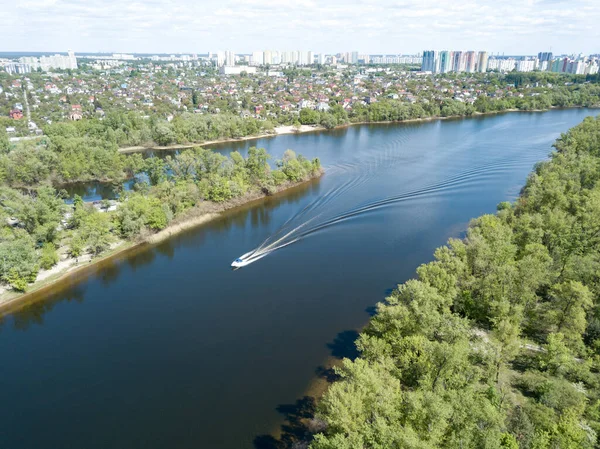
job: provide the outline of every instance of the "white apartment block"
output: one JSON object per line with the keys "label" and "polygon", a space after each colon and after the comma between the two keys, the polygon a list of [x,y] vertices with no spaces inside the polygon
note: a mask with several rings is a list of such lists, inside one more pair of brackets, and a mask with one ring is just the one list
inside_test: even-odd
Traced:
{"label": "white apartment block", "polygon": [[51,56],[41,56],[40,58],[34,57],[21,57],[19,60],[20,63],[29,65],[30,70],[35,70],[40,69],[43,71],[49,71],[53,69],[61,69],[65,70],[70,69],[78,69],[77,59],[73,51],[69,49],[67,55],[56,54]]}

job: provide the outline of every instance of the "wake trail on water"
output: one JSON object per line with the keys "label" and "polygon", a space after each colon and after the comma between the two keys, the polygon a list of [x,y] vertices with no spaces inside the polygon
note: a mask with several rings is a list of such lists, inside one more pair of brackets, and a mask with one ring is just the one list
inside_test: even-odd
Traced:
{"label": "wake trail on water", "polygon": [[339,213],[328,216],[330,203],[339,198],[353,193],[356,189],[376,176],[382,166],[391,167],[402,158],[393,148],[386,148],[374,157],[354,163],[346,162],[329,167],[330,173],[352,176],[349,180],[321,195],[292,216],[274,233],[253,250],[240,257],[247,264],[253,263],[274,252],[308,237],[316,233],[358,217],[405,202],[434,195],[443,195],[462,187],[466,187],[496,176],[508,173],[513,170],[534,164],[542,158],[542,151],[524,154],[517,158],[501,160],[480,165],[448,177],[440,181],[378,199],[373,199],[356,205]]}

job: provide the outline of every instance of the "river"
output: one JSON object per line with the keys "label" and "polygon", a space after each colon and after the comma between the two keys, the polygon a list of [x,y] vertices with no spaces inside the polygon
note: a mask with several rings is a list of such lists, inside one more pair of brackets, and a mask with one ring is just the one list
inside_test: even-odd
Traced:
{"label": "river", "polygon": [[[288,147],[310,158],[319,157],[327,170],[323,178],[286,193],[227,213],[214,222],[100,266],[91,275],[59,284],[47,298],[3,319],[0,331],[0,448],[182,448],[239,449],[268,446],[269,438],[260,436],[277,430],[287,406],[303,396],[327,358],[350,354],[356,330],[365,324],[372,309],[397,284],[413,276],[416,266],[431,259],[433,250],[449,238],[462,236],[471,217],[494,212],[498,202],[515,199],[535,163],[546,158],[558,135],[598,111],[572,108],[538,113],[513,113],[466,119],[390,125],[364,125],[326,132],[292,135],[213,146],[218,152],[245,151],[252,145],[262,146],[279,158]],[[231,271],[230,262],[241,255],[294,229],[284,242],[296,241],[239,270]]]}

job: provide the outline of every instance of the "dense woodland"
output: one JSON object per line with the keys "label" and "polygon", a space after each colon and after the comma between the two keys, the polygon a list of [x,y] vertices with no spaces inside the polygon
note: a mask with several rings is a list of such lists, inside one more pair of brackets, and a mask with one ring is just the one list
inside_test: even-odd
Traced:
{"label": "dense woodland", "polygon": [[264,149],[251,147],[246,159],[236,152],[227,157],[203,148],[185,151],[164,160],[156,157],[144,159],[138,154],[122,158],[136,180],[133,191],[122,192],[117,210],[109,211],[110,203],[105,200],[100,209],[76,196],[73,207],[66,205],[60,193],[49,185],[39,185],[37,179],[27,179],[29,190],[15,189],[5,185],[0,188],[0,219],[3,224],[0,228],[0,281],[11,286],[16,290],[24,290],[35,280],[39,270],[51,268],[59,261],[59,252],[65,253],[76,259],[83,255],[96,256],[104,252],[120,239],[131,239],[163,229],[174,219],[182,217],[206,203],[222,203],[252,193],[268,194],[288,184],[308,179],[320,173],[321,169],[318,159],[311,161],[288,150],[276,164],[276,169],[271,169],[269,162],[270,157]]}
{"label": "dense woodland", "polygon": [[120,180],[131,175],[136,168],[138,160],[134,157],[126,156],[117,151],[120,146],[166,144],[176,142],[175,132],[180,132],[187,137],[179,140],[187,142],[198,142],[239,137],[257,134],[268,131],[264,123],[253,119],[243,119],[230,115],[200,115],[186,114],[177,118],[171,123],[154,118],[144,119],[136,112],[112,112],[104,120],[96,119],[55,123],[44,128],[45,136],[38,141],[25,141],[10,145],[5,134],[0,134],[0,182],[13,186],[24,186],[44,182],[56,184],[67,182],[99,180]]}
{"label": "dense woodland", "polygon": [[600,117],[588,119],[557,139],[551,160],[537,165],[515,204],[501,203],[496,215],[485,215],[472,221],[464,240],[453,239],[435,252],[435,260],[418,268],[416,278],[401,285],[377,308],[377,312],[356,342],[361,356],[338,369],[340,380],[331,386],[320,403],[318,415],[326,424],[326,430],[314,438],[311,449],[467,448],[557,449],[598,447],[600,424]]}

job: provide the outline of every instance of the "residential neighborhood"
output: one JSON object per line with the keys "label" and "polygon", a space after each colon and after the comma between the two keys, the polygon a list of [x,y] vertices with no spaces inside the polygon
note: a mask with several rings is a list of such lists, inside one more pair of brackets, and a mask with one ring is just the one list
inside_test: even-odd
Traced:
{"label": "residential neighborhood", "polygon": [[[328,128],[353,121],[392,120],[437,115],[449,115],[458,103],[467,106],[476,104],[477,99],[511,100],[510,107],[525,109],[549,107],[573,84],[583,85],[596,75],[562,75],[546,72],[532,72],[528,74],[491,72],[483,73],[449,73],[437,74],[420,71],[419,65],[411,64],[366,65],[346,64],[302,66],[289,65],[263,66],[254,74],[242,71],[237,75],[225,75],[209,60],[159,61],[149,60],[121,61],[117,64],[106,64],[103,60],[80,59],[77,69],[12,73],[0,70],[0,123],[12,139],[39,134],[45,126],[53,123],[95,118],[101,120],[110,112],[136,112],[147,119],[170,121],[184,113],[205,115],[232,114],[244,119],[251,118],[271,123],[273,127],[298,123],[320,125]],[[412,108],[409,117],[377,117],[375,104],[381,101]],[[518,75],[531,75],[527,82],[519,82]],[[529,101],[535,97],[547,97],[547,102]]]}

